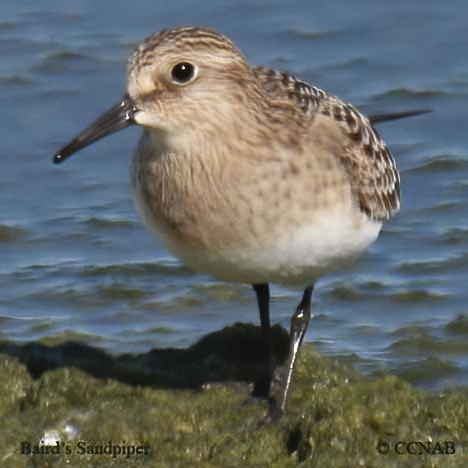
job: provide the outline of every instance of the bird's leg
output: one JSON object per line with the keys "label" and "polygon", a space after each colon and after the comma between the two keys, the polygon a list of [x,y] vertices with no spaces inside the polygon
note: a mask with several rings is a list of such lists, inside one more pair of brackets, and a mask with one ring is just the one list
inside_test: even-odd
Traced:
{"label": "bird's leg", "polygon": [[269,394],[275,362],[272,345],[269,311],[270,294],[268,282],[261,284],[254,284],[253,287],[256,293],[258,302],[262,335],[261,340],[262,360],[265,364],[264,370],[259,377],[254,383],[253,396],[256,397],[268,398]]}
{"label": "bird's leg", "polygon": [[290,340],[290,345],[287,369],[287,377],[284,383],[284,386],[281,398],[280,410],[284,411],[293,373],[294,367],[297,359],[300,346],[305,335],[311,315],[311,298],[313,289],[313,285],[305,289],[303,296],[291,319]]}

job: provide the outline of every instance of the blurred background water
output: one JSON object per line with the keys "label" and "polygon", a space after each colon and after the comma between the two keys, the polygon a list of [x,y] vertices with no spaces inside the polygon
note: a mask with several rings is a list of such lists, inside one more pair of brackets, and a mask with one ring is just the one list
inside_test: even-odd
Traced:
{"label": "blurred background water", "polygon": [[[154,347],[185,347],[210,332],[237,321],[258,323],[257,306],[251,286],[223,283],[189,271],[146,231],[133,205],[128,172],[130,157],[141,131],[134,127],[97,143],[60,166],[52,166],[51,155],[94,118],[120,99],[124,88],[126,60],[138,42],[156,30],[178,24],[204,24],[221,30],[237,43],[252,63],[284,69],[355,104],[367,114],[433,108],[433,114],[379,125],[402,171],[402,213],[385,230],[366,256],[350,269],[324,278],[316,285],[313,314],[307,338],[321,352],[351,362],[370,375],[391,371],[422,387],[438,390],[468,384],[468,131],[468,4],[463,0],[379,1],[363,0],[326,2],[322,0],[288,2],[273,0],[152,2],[148,0],[97,2],[86,0],[3,1],[0,16],[0,161],[0,339],[21,343],[32,341],[51,343],[74,339],[114,352],[144,352]],[[301,293],[277,286],[273,288],[272,320],[289,328],[289,320]]]}

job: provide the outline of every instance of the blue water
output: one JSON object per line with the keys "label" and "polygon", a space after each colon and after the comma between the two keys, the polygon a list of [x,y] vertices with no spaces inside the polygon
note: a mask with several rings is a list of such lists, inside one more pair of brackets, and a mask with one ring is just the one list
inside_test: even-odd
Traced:
{"label": "blue water", "polygon": [[[54,343],[73,338],[113,352],[144,352],[153,347],[188,346],[205,334],[237,321],[258,322],[255,297],[249,285],[227,284],[190,272],[144,229],[132,201],[128,172],[131,153],[138,139],[140,129],[132,128],[99,142],[59,166],[52,166],[51,156],[89,122],[120,99],[124,89],[126,60],[139,40],[164,27],[187,23],[214,26],[234,40],[252,63],[284,69],[355,104],[367,114],[430,108],[434,113],[380,125],[379,130],[391,148],[402,174],[402,213],[386,227],[369,254],[350,269],[321,279],[314,292],[314,315],[306,338],[321,352],[352,362],[369,374],[391,371],[421,386],[436,389],[468,384],[468,131],[468,4],[464,1],[377,2],[368,0],[327,2],[242,1],[152,2],[145,0],[104,2],[78,1],[3,1],[0,19],[0,142],[0,338],[19,343],[34,341]],[[272,320],[287,327],[301,292],[274,286]]]}

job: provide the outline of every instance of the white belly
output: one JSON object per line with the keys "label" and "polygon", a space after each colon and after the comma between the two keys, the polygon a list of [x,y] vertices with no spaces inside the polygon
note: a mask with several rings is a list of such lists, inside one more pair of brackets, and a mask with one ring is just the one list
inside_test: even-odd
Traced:
{"label": "white belly", "polygon": [[257,283],[272,282],[289,285],[307,286],[313,284],[320,276],[339,269],[361,255],[377,238],[383,223],[369,220],[363,214],[358,221],[330,215],[314,223],[284,234],[276,239],[271,245],[241,248],[228,248],[214,252],[207,249],[194,249],[175,242],[170,238],[164,239],[169,249],[194,271],[201,272],[222,280],[247,283]]}

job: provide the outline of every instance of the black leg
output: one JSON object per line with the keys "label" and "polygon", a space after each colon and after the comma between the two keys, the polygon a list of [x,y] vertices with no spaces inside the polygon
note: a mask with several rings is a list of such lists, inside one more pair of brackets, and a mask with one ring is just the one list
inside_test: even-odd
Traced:
{"label": "black leg", "polygon": [[282,394],[280,409],[284,411],[291,382],[292,375],[297,358],[299,349],[306,332],[311,315],[311,298],[313,289],[313,285],[305,289],[302,299],[291,319],[290,340],[290,346],[287,373],[287,377],[284,384],[284,388]]}
{"label": "black leg", "polygon": [[270,294],[268,282],[261,284],[254,284],[253,287],[256,293],[258,302],[261,326],[262,334],[261,346],[262,350],[262,360],[265,364],[264,371],[254,383],[253,396],[256,397],[268,398],[271,384],[274,367],[274,358],[271,337],[269,310]]}

